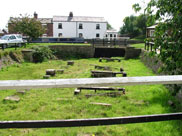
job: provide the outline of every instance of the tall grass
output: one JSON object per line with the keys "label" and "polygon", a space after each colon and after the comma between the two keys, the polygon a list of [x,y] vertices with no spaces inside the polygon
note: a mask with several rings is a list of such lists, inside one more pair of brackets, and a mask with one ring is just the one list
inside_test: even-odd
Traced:
{"label": "tall grass", "polygon": [[[90,118],[109,117],[116,117],[127,116],[142,115],[166,113],[174,112],[168,104],[168,99],[173,99],[168,90],[162,85],[138,85],[136,86],[126,86],[126,94],[120,97],[114,97],[98,96],[89,98],[85,98],[85,94],[91,94],[95,92],[84,89],[79,96],[73,96],[74,88],[56,89],[34,89],[27,91],[25,95],[18,95],[21,99],[20,102],[6,102],[2,100],[7,96],[16,94],[16,90],[0,90],[0,120],[45,120],[68,119]],[[38,79],[42,79],[46,69],[63,69],[65,70],[64,74],[58,74],[52,79],[69,78],[91,78],[90,70],[94,69],[94,65],[111,66],[113,71],[118,71],[122,66],[129,76],[155,76],[150,69],[146,68],[140,60],[134,59],[118,62],[99,62],[98,59],[74,59],[75,63],[74,66],[68,66],[65,60],[49,61],[42,63],[35,64],[29,63],[25,63],[5,68],[0,71],[0,80]],[[62,128],[31,129],[8,129],[0,130],[0,136],[34,136],[76,136],[80,135],[83,136],[87,134],[89,135],[104,136],[126,136],[124,135],[133,136],[159,136],[163,135],[170,136],[182,136],[181,121],[166,121],[164,122],[147,123],[124,125],[120,125],[92,127]],[[112,104],[111,107],[98,106],[91,105],[90,102],[99,102]],[[104,93],[102,91],[96,93]]]}

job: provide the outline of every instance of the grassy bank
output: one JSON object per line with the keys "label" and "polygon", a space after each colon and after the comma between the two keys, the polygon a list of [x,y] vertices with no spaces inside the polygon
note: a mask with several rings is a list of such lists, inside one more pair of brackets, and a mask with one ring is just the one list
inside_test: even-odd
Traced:
{"label": "grassy bank", "polygon": [[[74,88],[68,89],[69,88],[61,89],[34,89],[27,91],[25,95],[19,95],[21,99],[20,102],[6,102],[2,100],[7,96],[16,94],[16,90],[0,90],[0,120],[45,120],[68,119],[88,118],[111,117],[142,115],[166,113],[172,112],[171,108],[168,104],[168,100],[172,98],[166,88],[162,85],[145,85],[139,86],[126,86],[126,94],[120,97],[109,97],[99,96],[87,98],[83,95],[95,93],[93,91],[83,90],[80,96],[73,96]],[[99,62],[98,59],[81,59],[79,60],[75,59],[75,66],[67,66],[65,61],[61,60],[53,61],[49,61],[39,64],[25,63],[8,67],[0,71],[0,80],[36,79],[42,79],[46,69],[63,69],[65,70],[64,74],[58,74],[52,79],[69,78],[90,78],[90,70],[94,69],[93,63],[95,65],[111,66],[113,71],[118,71],[122,66],[129,76],[154,76],[151,70],[147,68],[138,60],[123,60],[120,62]],[[170,136],[182,136],[182,131],[180,121],[165,121],[167,122],[147,123],[124,125],[105,126],[95,127],[65,128],[30,129],[8,129],[0,130],[0,135],[5,136],[33,136],[61,136],[83,136],[87,134],[98,136],[118,136],[122,135],[135,136],[159,136],[163,135]],[[96,106],[89,104],[92,102],[108,103],[113,105],[112,107]],[[102,91],[96,93],[101,93]]]}
{"label": "grassy bank", "polygon": [[138,44],[133,44],[131,45],[132,47],[144,49],[145,45],[145,43],[140,43]]}

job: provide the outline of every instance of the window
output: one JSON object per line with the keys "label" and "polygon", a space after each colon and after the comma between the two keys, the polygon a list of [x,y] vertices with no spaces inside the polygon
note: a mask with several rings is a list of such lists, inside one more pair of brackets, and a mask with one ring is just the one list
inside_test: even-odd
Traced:
{"label": "window", "polygon": [[96,24],[96,29],[100,29],[100,24]]}
{"label": "window", "polygon": [[59,32],[58,37],[62,37],[63,36],[61,32],[60,34]]}
{"label": "window", "polygon": [[153,37],[154,35],[154,30],[150,30],[150,37]]}
{"label": "window", "polygon": [[115,39],[116,38],[116,34],[114,34]]}
{"label": "window", "polygon": [[107,38],[108,37],[107,33],[105,37]]}
{"label": "window", "polygon": [[12,40],[16,39],[16,37],[14,36],[10,36],[9,39]]}
{"label": "window", "polygon": [[79,38],[82,38],[83,36],[83,34],[81,33],[79,33]]}
{"label": "window", "polygon": [[111,39],[113,36],[111,33],[110,35]]}
{"label": "window", "polygon": [[79,27],[79,29],[83,29],[83,26],[80,22]]}
{"label": "window", "polygon": [[96,38],[99,38],[100,36],[101,35],[97,33],[96,36]]}
{"label": "window", "polygon": [[58,29],[62,29],[62,23],[59,23],[58,25]]}

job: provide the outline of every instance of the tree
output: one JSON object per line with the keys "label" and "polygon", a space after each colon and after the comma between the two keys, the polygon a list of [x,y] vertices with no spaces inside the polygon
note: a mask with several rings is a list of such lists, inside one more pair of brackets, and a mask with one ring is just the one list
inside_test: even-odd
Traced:
{"label": "tree", "polygon": [[[126,19],[123,20],[124,24],[120,29],[120,34],[127,34],[131,37],[135,37],[141,35],[145,35],[146,32],[147,22],[149,20],[149,16],[144,14],[142,14],[138,16],[134,16],[132,15],[124,18]],[[152,25],[156,22],[153,20],[149,22],[151,23],[149,24],[153,24]]]}
{"label": "tree", "polygon": [[137,36],[139,32],[135,26],[137,25],[135,25],[136,23],[136,16],[130,15],[132,16],[125,17],[123,21],[124,23],[122,27],[120,29],[120,34],[127,34],[131,36],[132,37]]}
{"label": "tree", "polygon": [[42,36],[43,33],[44,35],[45,29],[42,27],[41,22],[34,18],[30,18],[30,17],[26,15],[24,16],[20,15],[20,17],[18,18],[10,18],[9,29],[10,27],[11,31],[22,34],[23,35],[28,37],[28,42],[41,36]]}
{"label": "tree", "polygon": [[148,4],[147,8],[145,9],[149,15],[155,15],[156,19],[160,21],[161,20],[163,21],[162,22],[158,24],[158,25],[155,30],[155,48],[160,48],[160,52],[159,56],[162,61],[164,64],[163,70],[170,74],[174,75],[177,74],[182,74],[182,25],[182,13],[181,9],[182,5],[182,1],[170,0],[151,0]]}
{"label": "tree", "polygon": [[113,28],[107,21],[107,30],[113,29]]}

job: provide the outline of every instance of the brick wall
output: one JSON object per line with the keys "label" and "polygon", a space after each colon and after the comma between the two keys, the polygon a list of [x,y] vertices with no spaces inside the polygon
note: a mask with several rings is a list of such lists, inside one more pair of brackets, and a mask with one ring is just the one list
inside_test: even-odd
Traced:
{"label": "brick wall", "polygon": [[47,23],[47,32],[46,33],[48,37],[53,37],[53,23],[49,23],[48,25]]}

